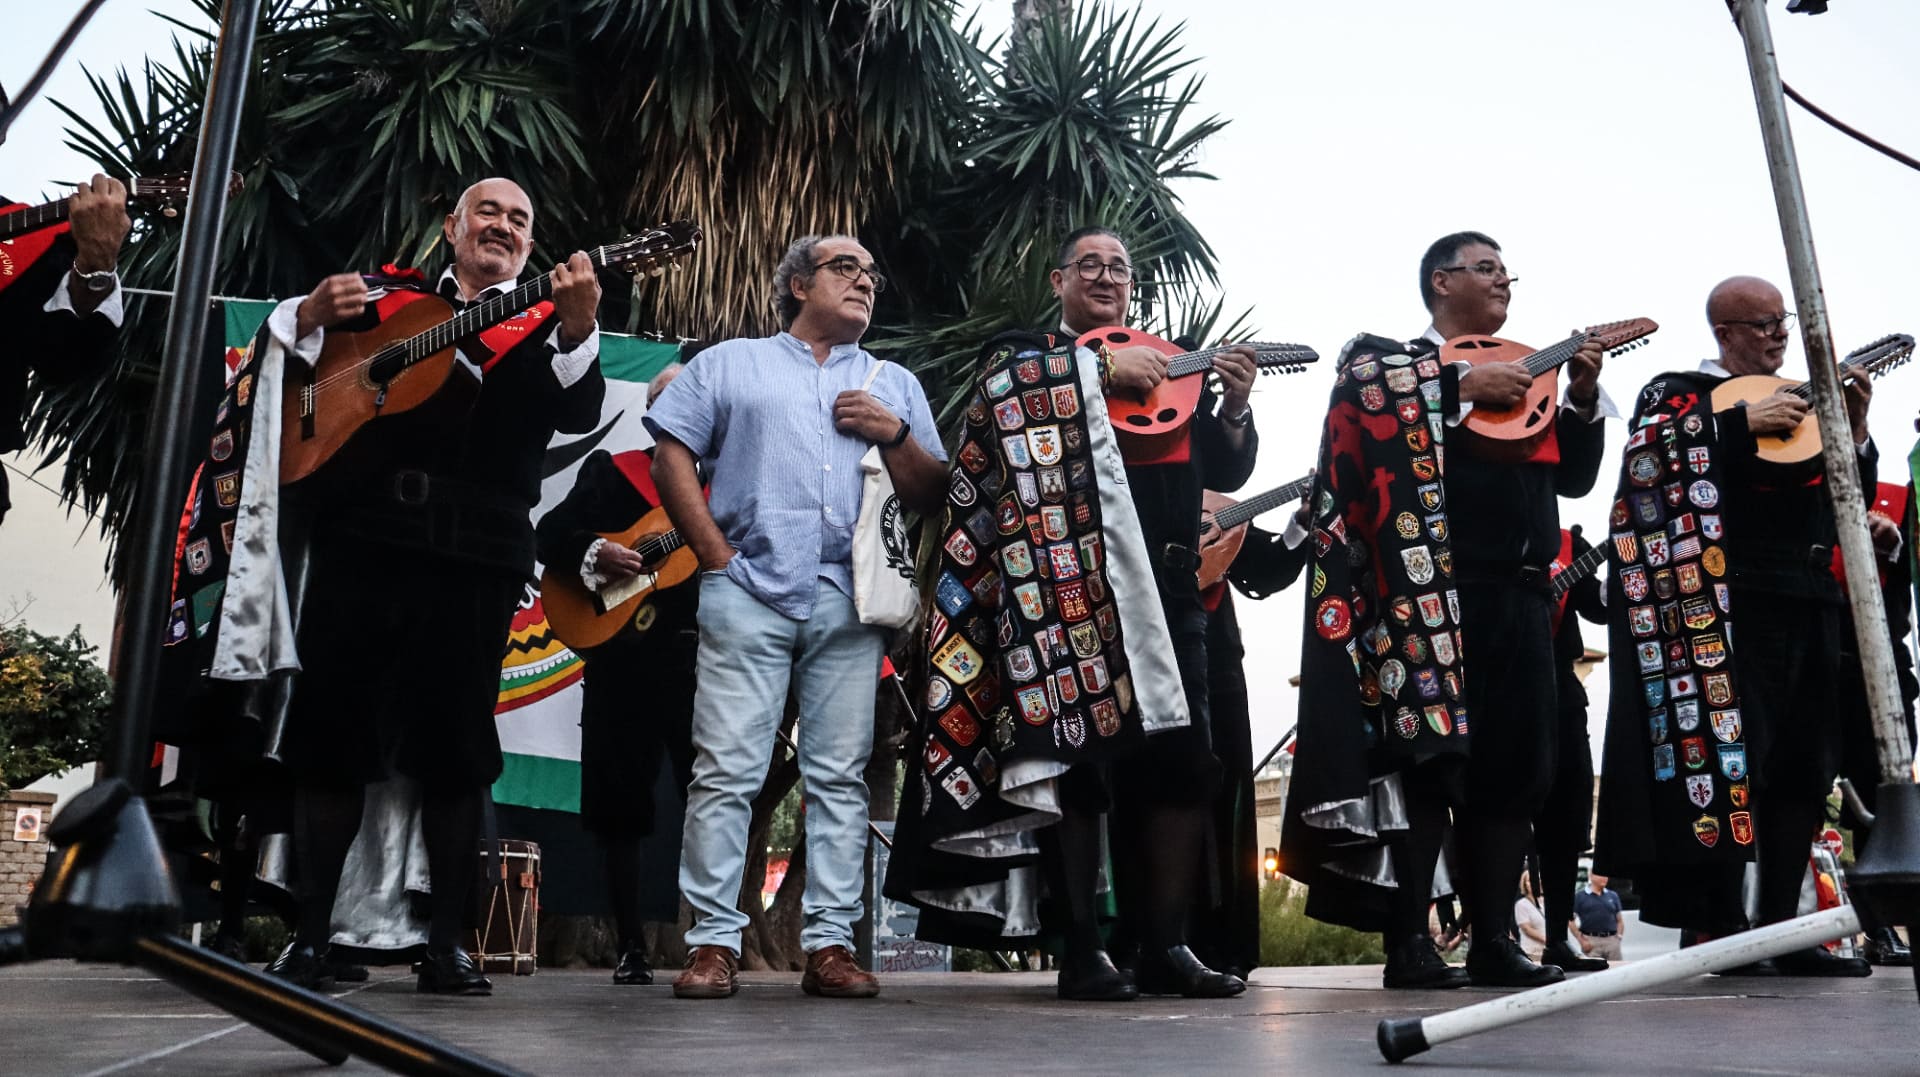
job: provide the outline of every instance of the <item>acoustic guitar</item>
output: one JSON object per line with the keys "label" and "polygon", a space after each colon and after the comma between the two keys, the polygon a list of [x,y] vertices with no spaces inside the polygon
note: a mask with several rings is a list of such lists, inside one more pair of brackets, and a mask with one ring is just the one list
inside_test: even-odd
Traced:
{"label": "acoustic guitar", "polygon": [[1558,406],[1558,370],[1589,340],[1597,341],[1609,357],[1639,346],[1660,327],[1652,319],[1639,318],[1591,326],[1555,344],[1537,351],[1517,342],[1484,335],[1464,335],[1444,342],[1440,359],[1448,363],[1464,361],[1474,365],[1503,362],[1523,362],[1534,380],[1523,401],[1507,409],[1477,403],[1459,425],[1475,443],[1476,455],[1495,461],[1518,462],[1530,458],[1549,432]]}
{"label": "acoustic guitar", "polygon": [[[1143,398],[1115,394],[1107,399],[1107,409],[1124,458],[1137,464],[1161,456],[1177,445],[1200,400],[1204,379],[1196,376],[1211,370],[1218,355],[1240,345],[1222,346],[1187,352],[1174,344],[1139,330],[1116,326],[1094,330],[1078,337],[1077,345],[1097,350],[1102,342],[1112,349],[1146,345],[1170,359],[1166,379]],[[1316,350],[1304,345],[1249,342],[1244,345],[1255,350],[1257,368],[1264,373],[1293,373],[1320,359]]]}
{"label": "acoustic guitar", "polygon": [[[494,295],[454,314],[450,303],[436,295],[426,294],[399,308],[373,328],[362,332],[328,331],[318,361],[311,367],[296,363],[289,367],[282,404],[281,482],[294,483],[323,467],[362,427],[380,417],[411,410],[435,396],[454,369],[456,345],[550,297],[553,287],[551,275],[544,273],[508,293]],[[688,221],[666,223],[587,252],[595,268],[656,272],[693,252],[702,240],[701,230]]]}
{"label": "acoustic guitar", "polygon": [[673,527],[664,507],[655,507],[624,531],[602,534],[608,541],[632,548],[647,561],[651,569],[623,585],[612,585],[598,593],[588,589],[580,577],[579,565],[545,566],[540,582],[542,602],[553,634],[572,650],[580,651],[603,645],[630,625],[644,632],[654,613],[647,600],[656,593],[681,585],[699,573],[698,559]]}
{"label": "acoustic guitar", "polygon": [[[1890,334],[1849,353],[1836,369],[1842,382],[1857,376],[1877,377],[1906,361],[1915,349],[1915,338],[1905,334]],[[1757,455],[1761,460],[1780,465],[1798,465],[1817,460],[1822,452],[1822,444],[1815,415],[1810,411],[1797,427],[1783,434],[1757,436]],[[1811,403],[1812,390],[1809,384],[1767,375],[1747,375],[1728,379],[1712,391],[1712,406],[1716,413],[1747,403],[1759,401],[1780,390]]]}
{"label": "acoustic guitar", "polygon": [[[184,173],[156,177],[136,177],[128,182],[128,203],[135,205],[160,208],[164,216],[177,216],[179,206],[190,193],[191,175]],[[0,242],[10,241],[20,236],[67,221],[71,211],[71,196],[38,205],[10,210],[0,215]],[[238,173],[231,173],[228,188],[230,198],[243,188],[244,180]]]}
{"label": "acoustic guitar", "polygon": [[1256,516],[1288,504],[1306,495],[1311,488],[1314,477],[1309,475],[1238,502],[1214,491],[1203,491],[1203,501],[1199,549],[1200,563],[1196,570],[1200,588],[1205,590],[1224,578],[1244,542],[1248,523]]}

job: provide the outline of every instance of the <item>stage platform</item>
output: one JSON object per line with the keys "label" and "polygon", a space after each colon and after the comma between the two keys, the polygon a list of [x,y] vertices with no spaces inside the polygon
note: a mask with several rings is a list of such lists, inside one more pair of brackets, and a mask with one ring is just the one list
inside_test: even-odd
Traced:
{"label": "stage platform", "polygon": [[[1261,969],[1244,997],[1220,1003],[1157,998],[1129,1004],[1060,1003],[1049,974],[906,974],[888,977],[878,1000],[832,1001],[802,996],[796,974],[748,973],[735,999],[709,1002],[675,1001],[666,986],[614,987],[607,971],[542,971],[531,977],[496,976],[492,998],[455,999],[420,996],[402,969],[375,969],[371,982],[339,993],[349,1002],[537,1074],[866,1074],[896,1076],[1039,1074],[1325,1074],[1383,1070],[1372,1037],[1379,1018],[1432,1012],[1492,996],[1493,991],[1385,992],[1376,967]],[[1405,1072],[1532,1074],[1881,1074],[1920,1074],[1920,1017],[1910,970],[1882,969],[1865,981],[1705,978],[1444,1046],[1405,1064]],[[0,969],[0,1075],[28,1077],[115,1073],[264,1074],[374,1072],[362,1062],[329,1068],[137,970],[64,962]]]}

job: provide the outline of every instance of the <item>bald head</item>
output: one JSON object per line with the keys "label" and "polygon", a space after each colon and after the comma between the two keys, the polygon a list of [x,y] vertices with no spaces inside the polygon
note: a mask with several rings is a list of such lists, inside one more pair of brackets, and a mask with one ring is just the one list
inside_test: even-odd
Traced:
{"label": "bald head", "polygon": [[676,362],[669,364],[657,373],[649,382],[646,397],[646,405],[650,409],[664,390],[684,369],[683,364]]}
{"label": "bald head", "polygon": [[1789,335],[1785,319],[1786,312],[1781,292],[1766,280],[1751,276],[1736,276],[1722,281],[1711,290],[1706,305],[1707,316],[1720,350],[1720,364],[1733,375],[1774,374],[1781,368]]}
{"label": "bald head", "polygon": [[480,289],[518,277],[532,251],[533,208],[526,192],[514,181],[496,177],[477,182],[464,191],[445,220],[444,233],[453,253],[455,273],[468,299]]}

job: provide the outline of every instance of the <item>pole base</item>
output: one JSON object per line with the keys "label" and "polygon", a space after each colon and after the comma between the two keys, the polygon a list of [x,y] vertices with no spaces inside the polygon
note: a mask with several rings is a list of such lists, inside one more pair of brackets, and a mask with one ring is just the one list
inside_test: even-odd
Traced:
{"label": "pole base", "polygon": [[1380,1051],[1387,1062],[1398,1063],[1409,1057],[1426,1052],[1429,1048],[1420,1017],[1419,1018],[1385,1019],[1379,1022],[1376,1032],[1376,1040]]}
{"label": "pole base", "polygon": [[1920,786],[1902,782],[1883,784],[1877,790],[1875,820],[1853,867],[1846,872],[1849,893],[1862,905],[1863,917],[1872,927],[1895,926],[1920,927]]}

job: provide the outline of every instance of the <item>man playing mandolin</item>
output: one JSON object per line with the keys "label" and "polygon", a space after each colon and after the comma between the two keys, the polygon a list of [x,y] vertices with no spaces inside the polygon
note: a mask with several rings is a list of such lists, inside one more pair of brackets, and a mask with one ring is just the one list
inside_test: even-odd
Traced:
{"label": "man playing mandolin", "polygon": [[[303,898],[294,940],[269,971],[306,984],[322,976],[341,870],[362,819],[365,787],[398,771],[419,783],[432,894],[421,992],[486,995],[492,986],[458,943],[466,926],[484,792],[502,770],[494,715],[501,651],[534,563],[531,511],[539,497],[542,457],[554,431],[586,432],[597,422],[605,386],[597,363],[599,283],[584,252],[552,270],[552,298],[458,344],[457,363],[438,393],[418,408],[378,418],[317,474],[285,488],[286,514],[310,522],[310,548],[297,628],[300,666],[288,719],[284,757],[296,780],[295,855]],[[462,194],[442,227],[454,259],[433,290],[456,311],[513,288],[533,248],[533,206],[518,184],[498,178],[479,181]],[[288,367],[316,361],[330,332],[368,332],[407,303],[426,301],[400,274],[372,291],[361,277],[345,273],[324,279],[309,296],[281,304],[268,321],[265,336],[291,356]],[[220,507],[235,500],[215,477]]]}
{"label": "man playing mandolin", "polygon": [[[1645,759],[1611,755],[1617,738],[1609,734],[1600,847],[1631,851],[1638,843],[1608,825],[1608,799],[1652,801],[1677,773],[1700,788],[1700,799],[1651,810],[1652,825],[1692,826],[1700,847],[1757,851],[1759,924],[1775,923],[1796,916],[1810,842],[1824,822],[1824,808],[1843,755],[1850,722],[1866,722],[1864,709],[1835,705],[1844,696],[1843,656],[1853,653],[1845,598],[1833,573],[1837,528],[1817,456],[1806,464],[1782,465],[1761,458],[1759,437],[1789,434],[1810,418],[1803,386],[1766,382],[1749,398],[1732,379],[1778,375],[1793,319],[1778,288],[1759,278],[1739,275],[1714,286],[1705,307],[1720,354],[1693,371],[1662,374],[1642,390],[1632,424],[1636,432],[1657,423],[1676,424],[1703,443],[1689,452],[1684,509],[1696,515],[1704,548],[1697,568],[1674,551],[1684,613],[1690,576],[1710,585],[1699,592],[1714,599],[1702,612],[1739,625],[1712,624],[1714,650],[1693,653],[1703,681],[1698,700],[1675,702],[1671,738],[1681,746],[1677,765],[1656,770],[1652,792],[1631,790],[1633,773],[1646,773]],[[1681,858],[1655,845],[1633,877],[1648,922],[1683,928],[1701,940],[1746,926],[1739,861],[1725,866],[1713,885]],[[1872,969],[1864,959],[1840,957],[1817,945],[1734,971],[1807,976],[1867,976]],[[1842,383],[1861,486],[1874,490],[1878,455],[1866,427],[1872,390],[1865,370]],[[1632,481],[1636,452],[1628,453],[1628,481]],[[1612,718],[1623,720],[1617,698]]]}

